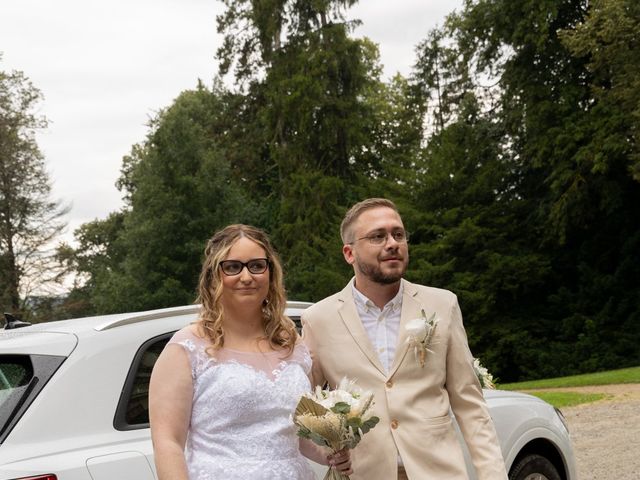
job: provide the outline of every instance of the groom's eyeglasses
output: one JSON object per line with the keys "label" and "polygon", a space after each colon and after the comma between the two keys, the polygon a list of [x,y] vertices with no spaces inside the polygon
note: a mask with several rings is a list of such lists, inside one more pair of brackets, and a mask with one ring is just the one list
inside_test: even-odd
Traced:
{"label": "groom's eyeglasses", "polygon": [[266,258],[255,258],[257,259],[252,259],[246,262],[242,262],[238,260],[225,260],[220,262],[220,267],[223,273],[228,276],[234,276],[240,274],[245,266],[251,274],[262,274],[269,268],[269,260]]}
{"label": "groom's eyeglasses", "polygon": [[398,243],[408,242],[409,238],[409,232],[402,230],[395,230],[391,232],[387,232],[386,230],[380,230],[363,237],[358,238],[353,242],[361,240],[368,240],[370,244],[379,246],[385,244],[387,240],[389,235]]}

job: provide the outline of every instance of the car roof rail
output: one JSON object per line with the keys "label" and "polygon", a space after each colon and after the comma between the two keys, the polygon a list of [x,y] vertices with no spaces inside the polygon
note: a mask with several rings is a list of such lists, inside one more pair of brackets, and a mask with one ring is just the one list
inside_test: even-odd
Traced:
{"label": "car roof rail", "polygon": [[[121,326],[152,320],[160,319],[174,316],[191,315],[200,311],[200,304],[186,306],[174,307],[145,312],[133,313],[116,319],[106,320],[105,322],[94,327],[98,331],[102,331],[107,330]],[[312,305],[312,302],[292,301],[287,301],[286,308],[300,309],[304,309]]]}
{"label": "car roof rail", "polygon": [[286,306],[288,308],[301,309],[305,309],[313,305],[313,302],[299,301],[287,301]]}
{"label": "car roof rail", "polygon": [[200,308],[199,304],[195,305],[168,308],[146,312],[135,313],[113,320],[109,320],[102,324],[96,326],[94,330],[101,331],[108,330],[117,327],[146,321],[153,320],[175,316],[189,315],[199,312]]}
{"label": "car roof rail", "polygon": [[9,313],[5,312],[4,314],[5,320],[4,330],[10,329],[14,329],[29,326],[32,324],[29,322],[23,321],[13,315]]}

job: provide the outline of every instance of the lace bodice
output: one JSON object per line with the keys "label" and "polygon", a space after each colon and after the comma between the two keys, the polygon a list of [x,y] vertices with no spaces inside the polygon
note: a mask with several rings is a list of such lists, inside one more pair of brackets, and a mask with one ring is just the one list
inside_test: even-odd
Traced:
{"label": "lace bodice", "polygon": [[302,343],[298,344],[289,358],[282,352],[269,352],[265,353],[243,352],[222,348],[211,357],[205,350],[209,342],[193,334],[188,327],[176,333],[168,345],[178,345],[185,349],[190,360],[193,383],[193,399],[190,425],[185,452],[190,480],[246,479],[265,480],[310,480],[316,478],[305,458],[301,455],[292,416],[301,394],[310,390],[309,374],[311,367],[310,353]]}

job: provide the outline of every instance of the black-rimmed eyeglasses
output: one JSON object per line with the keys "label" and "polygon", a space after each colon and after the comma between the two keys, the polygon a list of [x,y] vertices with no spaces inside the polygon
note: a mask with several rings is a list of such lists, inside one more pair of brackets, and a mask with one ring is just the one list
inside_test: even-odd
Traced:
{"label": "black-rimmed eyeglasses", "polygon": [[224,274],[228,276],[234,276],[240,274],[245,266],[251,274],[262,274],[269,268],[269,260],[266,258],[257,258],[249,260],[246,262],[242,262],[238,260],[224,260],[219,263],[221,269]]}
{"label": "black-rimmed eyeglasses", "polygon": [[408,242],[409,238],[409,232],[402,230],[395,230],[391,232],[387,232],[386,230],[380,230],[372,233],[366,236],[358,238],[351,243],[361,240],[368,240],[370,244],[375,245],[381,245],[385,244],[387,240],[389,235],[397,242],[400,243]]}

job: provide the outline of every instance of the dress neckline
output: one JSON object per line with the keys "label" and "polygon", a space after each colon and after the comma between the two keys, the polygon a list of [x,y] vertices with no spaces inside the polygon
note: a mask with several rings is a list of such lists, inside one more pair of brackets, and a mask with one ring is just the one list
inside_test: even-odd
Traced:
{"label": "dress neckline", "polygon": [[243,354],[255,354],[253,355],[261,354],[259,355],[272,354],[284,353],[287,351],[283,349],[281,350],[258,351],[248,351],[240,350],[226,347],[222,346],[219,350]]}

